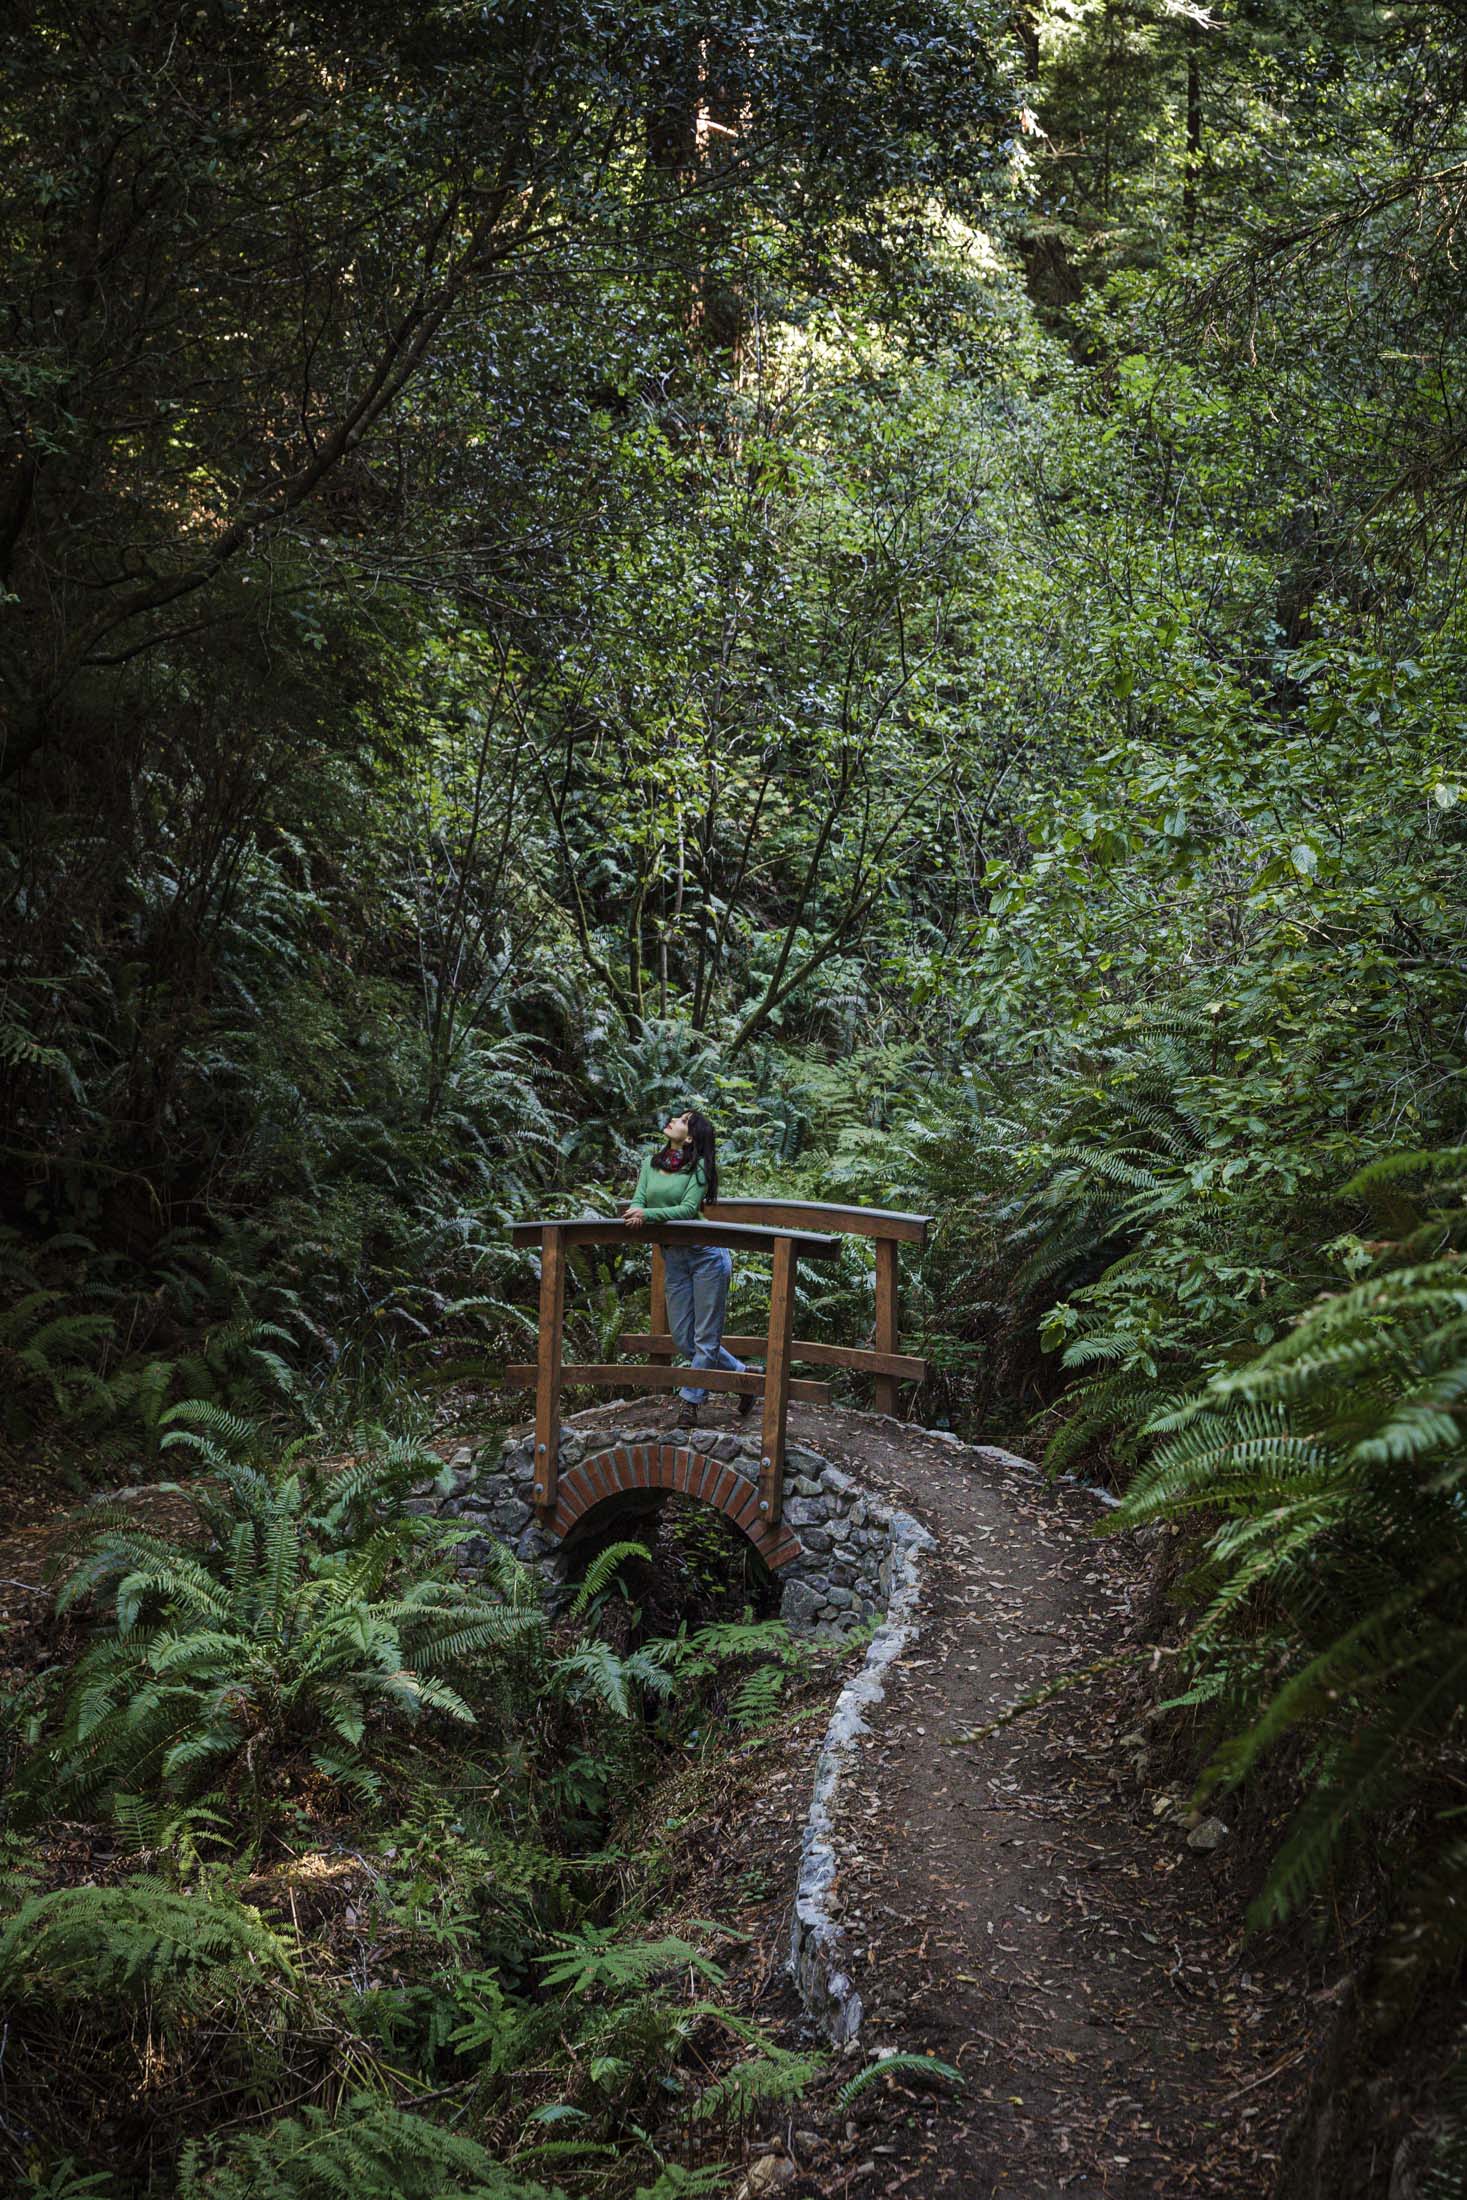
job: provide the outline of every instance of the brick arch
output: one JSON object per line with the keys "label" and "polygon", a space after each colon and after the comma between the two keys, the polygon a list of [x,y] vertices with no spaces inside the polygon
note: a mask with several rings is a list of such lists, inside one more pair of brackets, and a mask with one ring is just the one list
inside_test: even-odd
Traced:
{"label": "brick arch", "polygon": [[802,1547],[784,1522],[771,1528],[759,1512],[757,1485],[723,1462],[686,1446],[654,1442],[618,1445],[566,1469],[559,1475],[555,1512],[546,1524],[553,1534],[564,1538],[596,1508],[619,1496],[646,1490],[674,1491],[692,1497],[722,1513],[743,1535],[774,1572],[802,1555]]}

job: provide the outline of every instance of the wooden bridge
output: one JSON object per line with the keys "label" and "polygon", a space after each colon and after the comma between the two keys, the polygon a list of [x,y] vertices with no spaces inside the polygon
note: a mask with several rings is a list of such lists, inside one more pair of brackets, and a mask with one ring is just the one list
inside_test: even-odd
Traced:
{"label": "wooden bridge", "polygon": [[[744,1486],[691,1446],[654,1445],[633,1447],[617,1470],[619,1489],[680,1487],[725,1511],[774,1566],[783,1563],[799,1549],[781,1523],[788,1402],[828,1403],[828,1384],[791,1375],[794,1364],[872,1373],[878,1411],[895,1412],[898,1383],[918,1383],[926,1376],[926,1361],[900,1351],[899,1245],[925,1243],[929,1217],[887,1210],[756,1198],[711,1202],[697,1222],[646,1223],[634,1232],[618,1217],[531,1220],[510,1227],[514,1244],[540,1247],[538,1359],[506,1368],[506,1383],[535,1390],[533,1503],[543,1528],[566,1535],[589,1506],[612,1494],[611,1489],[571,1490],[559,1469],[561,1396],[566,1387],[667,1391],[684,1386],[763,1397],[756,1511]],[[764,1354],[764,1370],[690,1369],[676,1365],[666,1306],[664,1247],[678,1244],[773,1255],[768,1335],[726,1335],[722,1341],[734,1355]],[[581,1246],[638,1246],[645,1241],[652,1245],[651,1332],[621,1335],[619,1348],[646,1358],[593,1364],[565,1363],[563,1348],[568,1253]],[[875,1342],[868,1348],[797,1339],[793,1333],[796,1276],[801,1261],[828,1262],[836,1258],[843,1235],[874,1239],[876,1267]]]}

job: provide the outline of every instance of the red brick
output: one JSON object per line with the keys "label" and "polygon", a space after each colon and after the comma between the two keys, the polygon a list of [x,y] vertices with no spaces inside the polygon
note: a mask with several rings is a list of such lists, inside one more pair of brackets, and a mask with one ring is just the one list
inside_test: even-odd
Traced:
{"label": "red brick", "polygon": [[734,1490],[740,1484],[740,1478],[729,1465],[722,1465],[710,1493],[710,1502],[720,1510],[727,1510],[729,1500]]}
{"label": "red brick", "polygon": [[752,1489],[748,1489],[744,1495],[735,1500],[728,1510],[728,1515],[736,1524],[747,1532],[760,1523],[761,1517],[757,1495]]}

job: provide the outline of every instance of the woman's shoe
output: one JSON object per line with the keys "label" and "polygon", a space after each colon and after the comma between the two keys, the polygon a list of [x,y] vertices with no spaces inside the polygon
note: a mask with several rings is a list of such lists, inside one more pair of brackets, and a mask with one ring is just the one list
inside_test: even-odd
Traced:
{"label": "woman's shoe", "polygon": [[[758,1397],[758,1392],[739,1392],[737,1400],[737,1411],[739,1419],[746,1419],[752,1411]],[[746,1372],[763,1372],[758,1369],[746,1368]]]}

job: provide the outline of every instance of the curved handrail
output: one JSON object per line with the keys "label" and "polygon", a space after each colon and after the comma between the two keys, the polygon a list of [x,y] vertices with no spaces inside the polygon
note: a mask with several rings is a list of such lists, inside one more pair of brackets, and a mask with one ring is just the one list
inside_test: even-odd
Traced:
{"label": "curved handrail", "polygon": [[696,1222],[648,1221],[634,1230],[617,1217],[582,1217],[566,1219],[553,1217],[510,1224],[508,1232],[511,1242],[524,1247],[541,1243],[546,1230],[558,1230],[563,1245],[614,1244],[634,1247],[640,1243],[704,1245],[753,1252],[772,1251],[781,1240],[792,1239],[801,1257],[826,1261],[837,1257],[840,1249],[836,1237],[800,1229],[751,1226],[737,1221],[703,1220]]}
{"label": "curved handrail", "polygon": [[[830,1203],[752,1199],[721,1200],[694,1222],[648,1220],[632,1230],[620,1216],[541,1217],[508,1225],[511,1243],[540,1249],[539,1335],[536,1363],[515,1363],[504,1370],[505,1382],[535,1384],[534,1502],[543,1523],[554,1516],[558,1478],[561,1388],[568,1384],[664,1389],[685,1383],[687,1370],[674,1368],[666,1302],[665,1250],[680,1244],[773,1254],[769,1322],[763,1371],[703,1369],[704,1388],[763,1394],[758,1505],[761,1517],[772,1528],[781,1518],[787,1404],[792,1397],[825,1404],[829,1394],[825,1384],[791,1378],[791,1360],[862,1369],[874,1375],[877,1410],[894,1413],[897,1381],[922,1381],[926,1362],[900,1352],[898,1330],[898,1242],[925,1242],[929,1217],[899,1211],[845,1207]],[[567,1255],[581,1245],[635,1246],[644,1243],[652,1250],[651,1329],[648,1335],[622,1338],[622,1347],[649,1351],[653,1364],[600,1363],[566,1364],[563,1355]],[[875,1318],[873,1347],[825,1346],[796,1339],[792,1330],[798,1261],[838,1258],[840,1237],[831,1231],[875,1239]]]}
{"label": "curved handrail", "polygon": [[711,1201],[704,1209],[705,1217],[735,1224],[761,1224],[781,1230],[806,1229],[885,1240],[925,1243],[931,1217],[923,1214],[801,1200],[781,1200],[755,1196]]}

